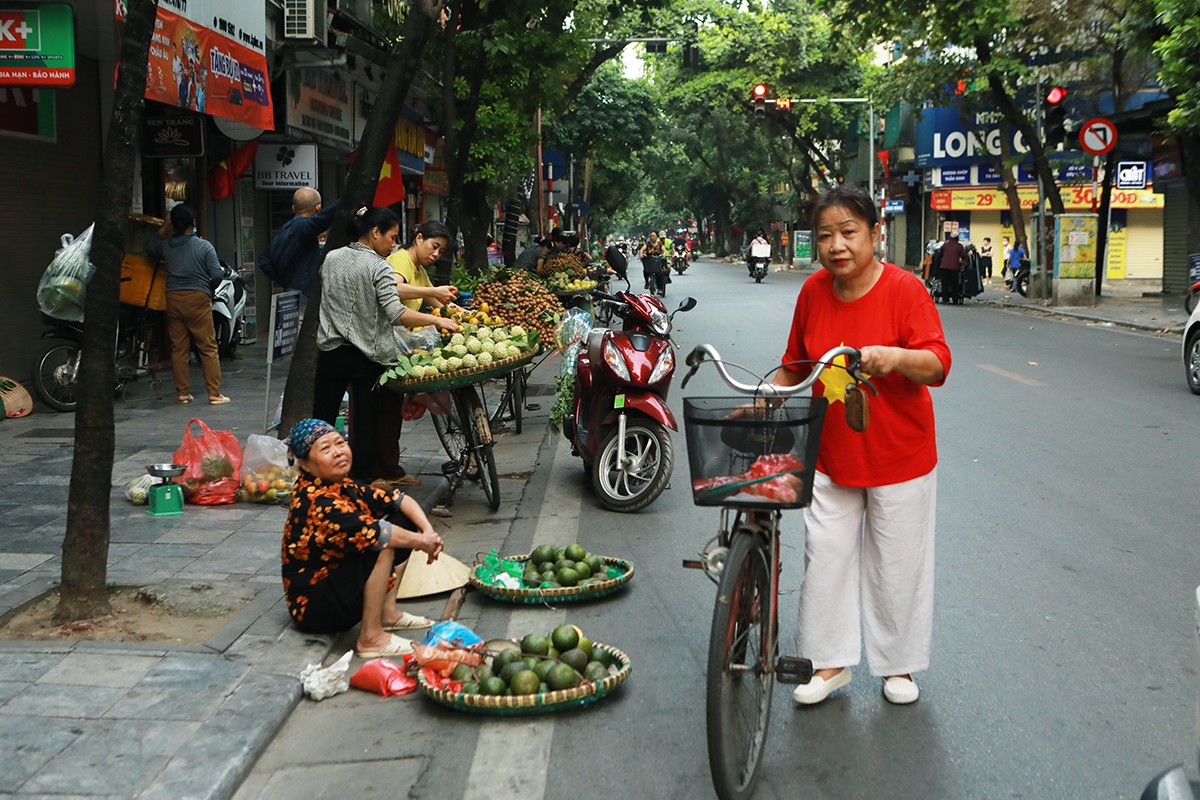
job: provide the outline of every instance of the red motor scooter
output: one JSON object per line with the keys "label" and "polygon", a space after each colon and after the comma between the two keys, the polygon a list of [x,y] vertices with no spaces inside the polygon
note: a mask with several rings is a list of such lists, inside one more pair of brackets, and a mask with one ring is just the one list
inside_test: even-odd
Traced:
{"label": "red motor scooter", "polygon": [[623,322],[621,330],[593,327],[578,353],[572,415],[563,422],[563,432],[591,474],[593,486],[602,506],[614,511],[629,512],[641,510],[656,499],[668,485],[674,462],[669,430],[679,430],[666,401],[677,358],[670,337],[673,314],[694,308],[696,301],[687,296],[671,315],[656,296],[625,291],[615,294],[593,293],[593,303],[606,304]]}

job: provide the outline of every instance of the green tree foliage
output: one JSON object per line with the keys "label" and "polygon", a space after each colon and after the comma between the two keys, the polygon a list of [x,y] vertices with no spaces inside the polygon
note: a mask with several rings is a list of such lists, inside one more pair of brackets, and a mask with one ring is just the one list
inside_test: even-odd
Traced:
{"label": "green tree foliage", "polygon": [[1169,112],[1168,121],[1173,129],[1200,137],[1200,6],[1193,0],[1157,0],[1155,4],[1159,17],[1162,34],[1153,47],[1161,62],[1160,80],[1175,101],[1175,108]]}

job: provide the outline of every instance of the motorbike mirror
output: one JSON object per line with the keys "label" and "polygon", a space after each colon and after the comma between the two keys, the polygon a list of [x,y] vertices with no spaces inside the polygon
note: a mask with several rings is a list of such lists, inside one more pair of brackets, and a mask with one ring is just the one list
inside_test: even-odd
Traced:
{"label": "motorbike mirror", "polygon": [[1193,800],[1196,796],[1184,770],[1181,765],[1176,765],[1155,777],[1146,787],[1141,796],[1141,800]]}
{"label": "motorbike mirror", "polygon": [[682,301],[677,309],[677,312],[688,312],[696,306],[696,300],[692,297],[688,296]]}

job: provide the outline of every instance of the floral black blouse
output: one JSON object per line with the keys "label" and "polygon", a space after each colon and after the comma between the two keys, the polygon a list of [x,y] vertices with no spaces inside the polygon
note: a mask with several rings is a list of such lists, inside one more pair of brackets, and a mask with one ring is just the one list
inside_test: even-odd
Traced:
{"label": "floral black blouse", "polygon": [[386,542],[384,531],[389,529],[388,524],[381,526],[379,521],[397,509],[391,492],[360,483],[348,477],[334,484],[315,477],[300,469],[283,535],[281,557],[283,586],[291,615],[297,621],[303,620],[310,591],[336,571],[345,560],[380,550]]}

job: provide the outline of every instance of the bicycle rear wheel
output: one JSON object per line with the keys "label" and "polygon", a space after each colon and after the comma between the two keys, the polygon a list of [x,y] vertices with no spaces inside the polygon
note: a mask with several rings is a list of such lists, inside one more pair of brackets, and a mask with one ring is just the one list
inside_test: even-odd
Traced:
{"label": "bicycle rear wheel", "polygon": [[473,387],[457,392],[460,404],[459,416],[464,422],[464,429],[478,469],[478,478],[489,506],[493,510],[497,510],[500,505],[498,474],[493,451],[492,438],[487,416],[477,391]]}
{"label": "bicycle rear wheel", "polygon": [[721,800],[744,800],[753,794],[768,729],[774,680],[770,667],[774,659],[775,642],[770,617],[772,605],[771,558],[766,539],[757,530],[741,528],[735,531],[719,583],[713,617],[708,660],[707,689],[707,734],[710,768],[714,786]]}

